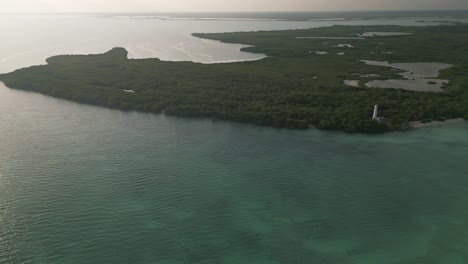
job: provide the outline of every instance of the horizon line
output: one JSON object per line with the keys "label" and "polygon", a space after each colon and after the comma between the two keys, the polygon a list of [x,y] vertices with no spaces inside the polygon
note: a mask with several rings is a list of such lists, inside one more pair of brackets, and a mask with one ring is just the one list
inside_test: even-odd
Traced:
{"label": "horizon line", "polygon": [[294,10],[283,11],[279,10],[259,11],[61,11],[39,12],[17,12],[13,11],[1,12],[0,10],[0,14],[91,14],[122,13],[129,14],[127,13],[138,14],[145,14],[168,13],[233,13],[345,13],[368,12],[370,13],[375,12],[468,12],[468,9],[413,9],[405,10],[378,9],[374,10],[308,10],[310,11]]}

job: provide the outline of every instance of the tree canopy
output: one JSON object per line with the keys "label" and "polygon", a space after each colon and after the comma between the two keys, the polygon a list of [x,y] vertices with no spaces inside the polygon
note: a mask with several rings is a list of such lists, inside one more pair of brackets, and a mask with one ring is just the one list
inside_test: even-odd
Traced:
{"label": "tree canopy", "polygon": [[[91,55],[65,55],[48,58],[48,65],[35,66],[0,75],[0,79],[9,87],[36,92],[73,101],[124,110],[151,112],[188,117],[207,117],[276,127],[305,128],[312,126],[323,129],[370,133],[401,129],[410,121],[429,119],[468,117],[468,25],[460,24],[430,27],[368,26],[337,26],[317,29],[205,34],[193,34],[197,37],[212,39],[230,43],[240,43],[252,45],[243,51],[267,54],[267,58],[258,61],[212,64],[204,64],[189,62],[170,62],[157,59],[128,59],[126,49],[115,48],[105,54]],[[454,64],[452,68],[443,71],[441,78],[451,80],[441,93],[419,92],[396,89],[365,88],[363,84],[371,78],[366,74],[378,74],[378,79],[401,78],[395,71],[389,68],[366,65],[362,59],[398,62],[438,62]],[[376,31],[407,32],[412,35],[341,39],[297,38],[302,37],[352,37],[359,33]],[[379,123],[371,119],[374,104],[380,105],[380,115],[386,117],[391,122]],[[343,81],[350,79],[359,80],[360,87],[344,86]],[[351,44],[353,48],[336,46],[343,43]],[[326,51],[328,55],[319,55],[312,51]]]}

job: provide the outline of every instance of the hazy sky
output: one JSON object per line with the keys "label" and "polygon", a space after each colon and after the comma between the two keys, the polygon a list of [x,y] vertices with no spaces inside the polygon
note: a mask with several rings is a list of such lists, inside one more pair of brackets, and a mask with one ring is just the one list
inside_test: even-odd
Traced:
{"label": "hazy sky", "polygon": [[426,10],[433,9],[468,9],[468,0],[0,0],[0,12],[185,12],[222,11],[226,12],[243,11],[330,11],[353,10],[409,10],[422,9]]}

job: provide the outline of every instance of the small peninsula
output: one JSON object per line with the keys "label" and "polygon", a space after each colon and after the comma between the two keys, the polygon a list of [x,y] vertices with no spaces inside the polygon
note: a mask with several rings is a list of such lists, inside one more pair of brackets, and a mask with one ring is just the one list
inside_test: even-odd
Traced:
{"label": "small peninsula", "polygon": [[[454,24],[425,27],[377,26],[338,26],[300,30],[194,34],[195,37],[248,45],[243,51],[266,54],[266,58],[256,61],[210,64],[162,61],[158,59],[128,59],[126,49],[115,48],[104,54],[92,55],[62,55],[49,58],[46,65],[33,66],[0,75],[0,80],[11,88],[36,92],[73,101],[128,111],[140,111],[187,117],[204,117],[276,127],[297,128],[307,128],[312,126],[323,129],[351,132],[376,133],[405,129],[410,121],[468,118],[468,24]],[[453,65],[440,71],[439,75],[441,92],[369,87],[365,83],[406,78],[411,74],[395,68],[367,64],[363,61],[378,61],[392,63],[440,63]],[[386,118],[384,123],[372,119],[373,105],[379,105],[379,115]],[[432,86],[437,82],[429,79],[421,83]],[[366,34],[366,32],[389,32],[393,34]]]}

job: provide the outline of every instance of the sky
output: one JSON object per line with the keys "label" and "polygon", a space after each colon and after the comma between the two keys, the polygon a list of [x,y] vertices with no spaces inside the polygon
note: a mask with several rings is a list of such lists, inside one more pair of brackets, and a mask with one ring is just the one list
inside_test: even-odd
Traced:
{"label": "sky", "polygon": [[138,12],[231,12],[244,11],[249,12],[272,11],[345,11],[368,10],[427,10],[468,9],[468,0],[0,0],[0,13],[21,12]]}

